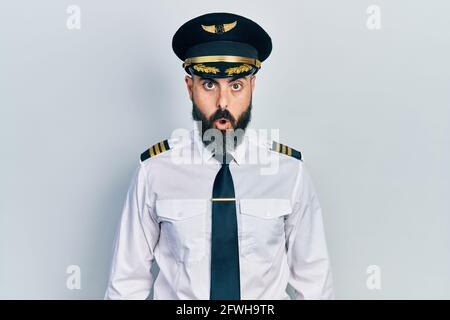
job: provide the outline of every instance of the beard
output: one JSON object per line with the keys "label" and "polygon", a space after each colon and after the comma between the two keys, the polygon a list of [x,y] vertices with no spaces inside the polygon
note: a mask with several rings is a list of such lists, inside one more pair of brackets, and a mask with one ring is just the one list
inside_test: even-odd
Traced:
{"label": "beard", "polygon": [[[206,148],[217,150],[218,155],[224,155],[229,150],[233,150],[242,142],[243,134],[251,120],[252,97],[248,106],[237,119],[226,109],[219,109],[208,118],[197,106],[193,96],[192,101],[193,105],[192,110],[192,116],[193,120],[201,122],[201,130],[199,130],[199,134],[201,134],[201,140]],[[224,118],[229,120],[233,128],[232,129],[220,130],[222,141],[211,140],[203,139],[206,137],[205,132],[211,129],[215,129],[214,124],[215,121],[222,118]],[[233,139],[227,138],[234,133]]]}

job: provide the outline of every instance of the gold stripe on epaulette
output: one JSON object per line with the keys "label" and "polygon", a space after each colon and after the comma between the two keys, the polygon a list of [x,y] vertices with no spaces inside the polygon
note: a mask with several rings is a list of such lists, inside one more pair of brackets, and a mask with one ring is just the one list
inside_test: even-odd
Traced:
{"label": "gold stripe on epaulette", "polygon": [[163,142],[158,143],[160,144],[161,153],[162,152],[166,151],[166,149]]}
{"label": "gold stripe on epaulette", "polygon": [[155,155],[153,149],[153,148],[152,146],[149,150],[150,152],[150,156],[154,156]]}
{"label": "gold stripe on epaulette", "polygon": [[140,155],[142,156],[140,157],[141,161],[143,161],[147,160],[147,159],[157,155],[166,151],[170,150],[171,148],[168,142],[168,140],[164,140],[162,141],[157,143],[153,145]]}
{"label": "gold stripe on epaulette", "polygon": [[160,152],[158,145],[159,144],[155,144],[154,146],[155,150],[155,155],[158,155]]}
{"label": "gold stripe on epaulette", "polygon": [[302,160],[301,156],[301,152],[286,145],[275,141],[272,142],[271,150],[293,157],[297,159]]}

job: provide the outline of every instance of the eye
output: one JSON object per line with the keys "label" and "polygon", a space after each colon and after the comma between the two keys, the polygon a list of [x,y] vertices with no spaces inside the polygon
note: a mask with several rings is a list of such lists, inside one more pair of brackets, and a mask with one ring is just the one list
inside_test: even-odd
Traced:
{"label": "eye", "polygon": [[207,90],[211,90],[215,88],[215,86],[214,82],[211,81],[207,81],[203,83],[203,87]]}
{"label": "eye", "polygon": [[240,91],[238,90],[242,89],[242,84],[240,83],[233,83],[232,86],[232,90],[235,91]]}

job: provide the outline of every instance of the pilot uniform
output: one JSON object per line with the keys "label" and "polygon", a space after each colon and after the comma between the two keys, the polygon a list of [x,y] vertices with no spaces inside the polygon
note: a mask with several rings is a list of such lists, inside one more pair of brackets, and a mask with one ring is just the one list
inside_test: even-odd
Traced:
{"label": "pilot uniform", "polygon": [[[289,299],[286,289],[288,284],[294,289],[295,299],[334,299],[333,284],[319,200],[300,152],[279,142],[261,138],[246,130],[241,143],[228,153],[229,162],[221,161],[202,143],[199,127],[195,127],[183,137],[174,136],[154,144],[143,152],[128,191],[115,240],[111,269],[105,299],[146,299],[153,286],[155,299],[228,299],[232,300],[263,299]],[[190,20],[179,29],[173,39],[174,52],[184,61],[183,66],[187,72],[205,77],[229,77],[245,74],[255,74],[271,51],[271,40],[265,31],[253,21],[237,15],[225,13],[212,13]],[[156,280],[150,271],[154,261],[160,267]],[[252,161],[251,155],[256,155],[260,161]]]}

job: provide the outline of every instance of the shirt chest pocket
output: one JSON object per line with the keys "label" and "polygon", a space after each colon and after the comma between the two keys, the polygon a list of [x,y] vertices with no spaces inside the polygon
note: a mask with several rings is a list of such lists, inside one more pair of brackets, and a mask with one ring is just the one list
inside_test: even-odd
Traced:
{"label": "shirt chest pocket", "polygon": [[247,259],[253,261],[272,261],[275,256],[285,245],[284,219],[288,215],[292,213],[292,208],[289,199],[241,199],[239,204],[241,228],[241,253]]}
{"label": "shirt chest pocket", "polygon": [[161,240],[166,242],[161,244],[168,247],[177,261],[187,263],[199,261],[203,259],[205,255],[206,243],[206,222],[207,200],[203,199],[165,199],[156,201],[156,213],[161,222]]}

